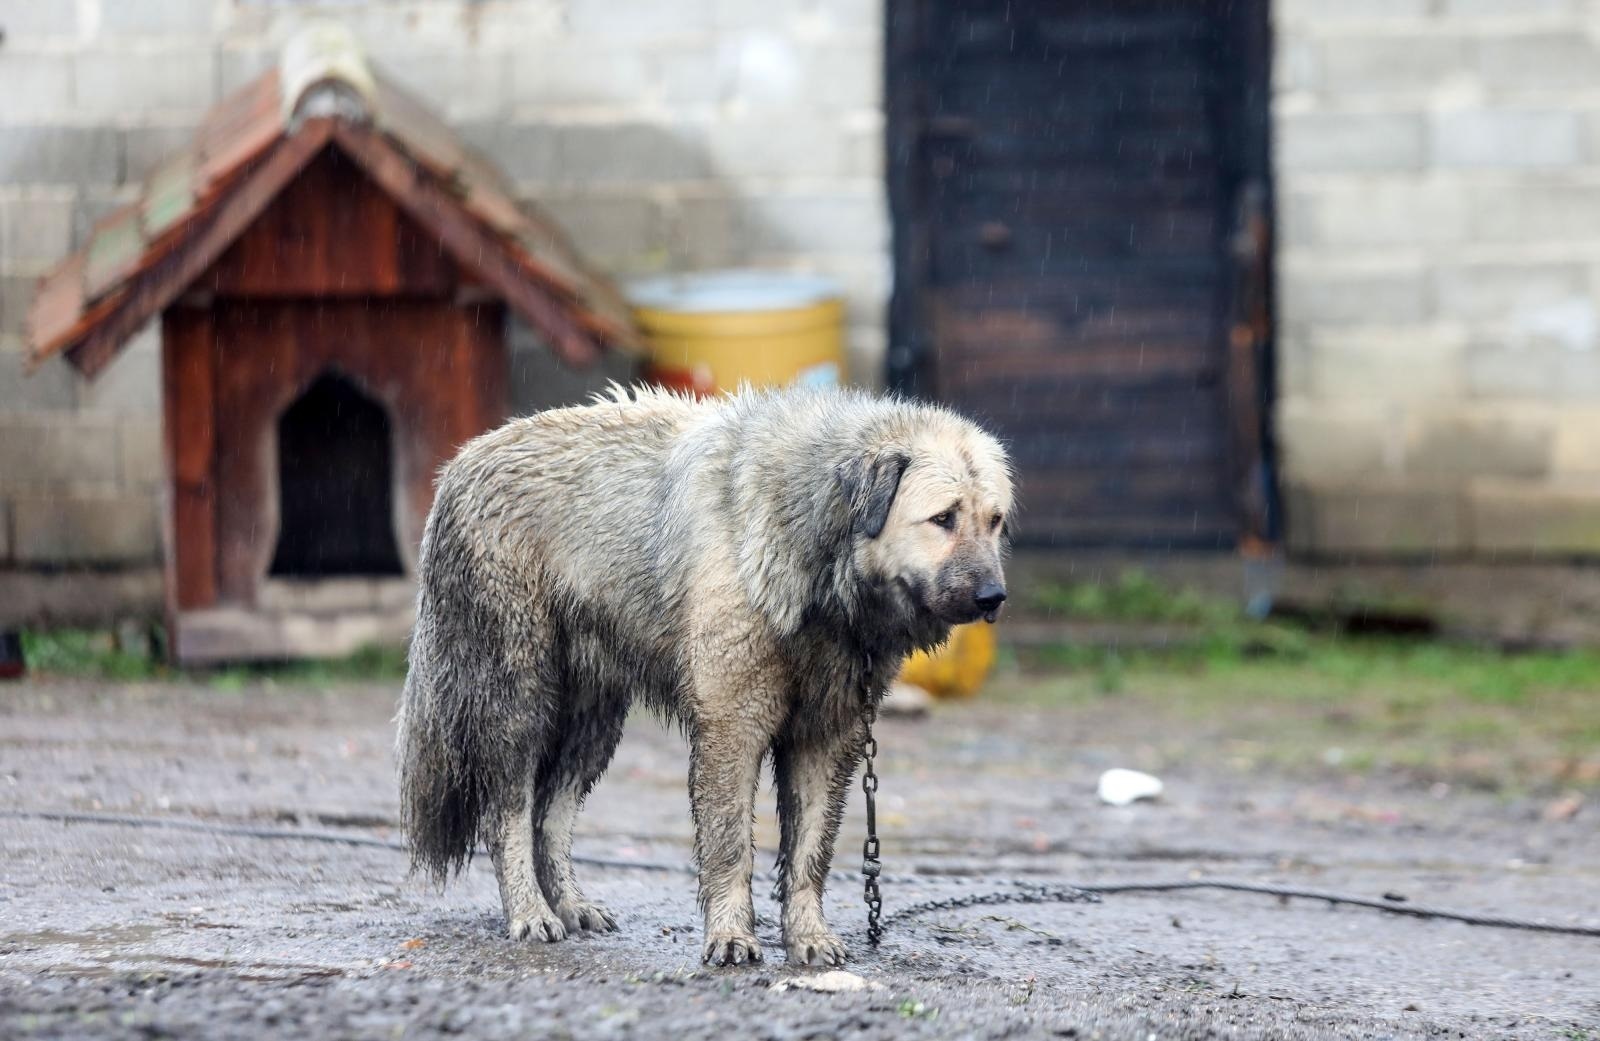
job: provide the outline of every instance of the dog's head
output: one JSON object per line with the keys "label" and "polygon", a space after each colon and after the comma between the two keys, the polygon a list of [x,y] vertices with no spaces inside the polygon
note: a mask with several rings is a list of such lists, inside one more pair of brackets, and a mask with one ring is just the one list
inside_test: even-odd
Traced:
{"label": "dog's head", "polygon": [[927,410],[911,428],[879,445],[842,473],[855,529],[857,566],[875,583],[887,587],[909,612],[949,625],[985,619],[993,623],[1006,596],[1003,564],[1014,492],[1007,457],[998,442],[971,423],[941,411]]}

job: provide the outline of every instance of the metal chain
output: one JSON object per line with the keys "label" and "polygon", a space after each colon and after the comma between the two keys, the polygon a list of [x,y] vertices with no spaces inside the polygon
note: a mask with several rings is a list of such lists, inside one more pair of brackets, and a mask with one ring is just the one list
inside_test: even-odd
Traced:
{"label": "metal chain", "polygon": [[937,911],[951,911],[983,906],[1016,904],[1071,903],[1099,903],[1101,896],[1087,890],[1071,886],[1047,885],[1018,882],[1016,888],[930,900],[903,908],[889,916],[886,924],[894,924]]}
{"label": "metal chain", "polygon": [[879,840],[876,823],[876,795],[879,784],[874,762],[879,748],[872,732],[876,710],[871,688],[872,662],[869,654],[865,660],[866,667],[863,682],[863,694],[865,714],[864,767],[862,786],[865,797],[866,823],[866,835],[863,845],[863,898],[867,908],[867,936],[869,944],[874,948],[878,946],[883,933],[881,917],[882,903],[879,881],[882,871]]}

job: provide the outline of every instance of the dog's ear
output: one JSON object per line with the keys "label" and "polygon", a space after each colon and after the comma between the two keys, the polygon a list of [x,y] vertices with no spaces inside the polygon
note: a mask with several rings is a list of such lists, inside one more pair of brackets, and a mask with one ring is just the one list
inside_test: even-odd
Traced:
{"label": "dog's ear", "polygon": [[875,539],[882,533],[903,475],[910,463],[909,455],[897,450],[882,450],[842,465],[838,470],[839,481],[852,518],[852,529]]}

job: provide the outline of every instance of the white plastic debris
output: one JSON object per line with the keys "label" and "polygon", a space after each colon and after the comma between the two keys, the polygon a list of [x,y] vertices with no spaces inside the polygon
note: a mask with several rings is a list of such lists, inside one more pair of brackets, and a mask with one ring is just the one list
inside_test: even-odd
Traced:
{"label": "white plastic debris", "polygon": [[1140,800],[1158,798],[1165,787],[1159,778],[1143,772],[1122,768],[1106,770],[1100,777],[1098,787],[1098,797],[1105,803],[1116,806],[1126,806]]}
{"label": "white plastic debris", "polygon": [[814,975],[797,975],[774,983],[769,989],[776,992],[786,991],[792,989],[802,989],[826,993],[854,992],[868,990],[882,990],[882,985],[845,970],[833,970]]}
{"label": "white plastic debris", "polygon": [[929,713],[933,699],[931,693],[917,685],[898,681],[892,684],[887,696],[880,705],[879,712],[882,716],[908,718],[925,716]]}

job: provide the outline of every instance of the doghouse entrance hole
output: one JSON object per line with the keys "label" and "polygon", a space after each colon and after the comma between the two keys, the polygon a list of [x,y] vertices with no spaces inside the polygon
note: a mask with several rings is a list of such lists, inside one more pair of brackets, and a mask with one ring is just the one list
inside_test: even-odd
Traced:
{"label": "doghouse entrance hole", "polygon": [[270,571],[273,576],[398,575],[403,573],[393,528],[390,425],[385,410],[345,378],[325,372],[283,414],[278,424],[280,511],[279,535]]}

